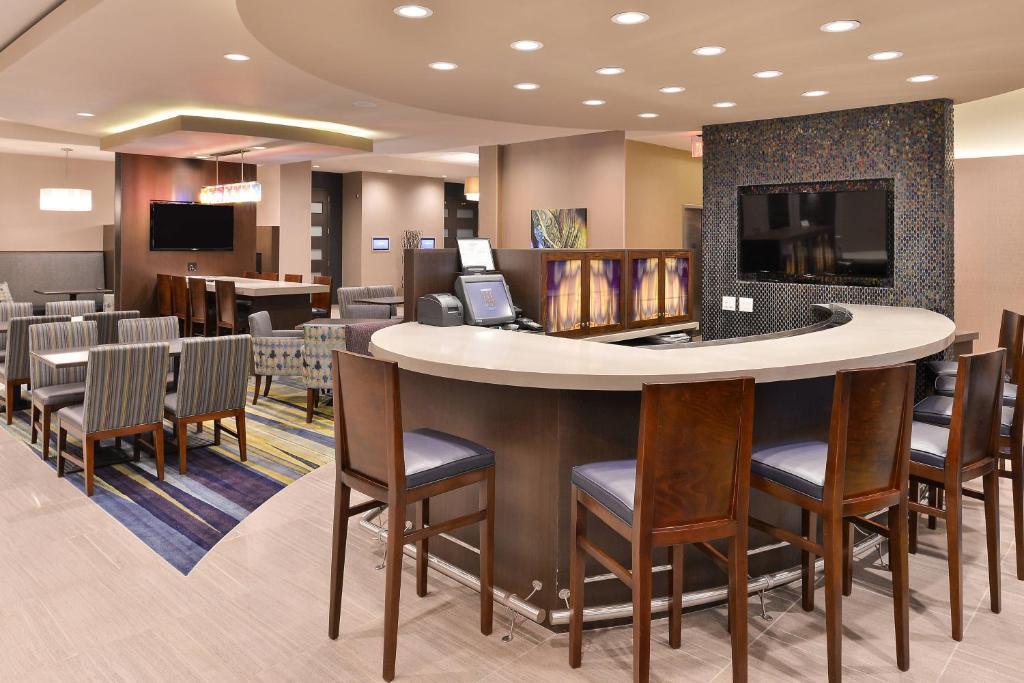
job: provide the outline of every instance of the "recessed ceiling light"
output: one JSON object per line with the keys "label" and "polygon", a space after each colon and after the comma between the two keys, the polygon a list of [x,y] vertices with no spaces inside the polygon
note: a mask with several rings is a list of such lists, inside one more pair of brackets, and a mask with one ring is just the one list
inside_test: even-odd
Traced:
{"label": "recessed ceiling light", "polygon": [[375,108],[378,106],[376,102],[365,100],[358,100],[352,102],[352,106],[359,108],[367,108],[365,109]]}
{"label": "recessed ceiling light", "polygon": [[445,179],[449,176],[445,175],[440,176],[444,179]]}
{"label": "recessed ceiling light", "polygon": [[626,11],[615,14],[611,17],[611,21],[617,24],[624,25],[635,25],[643,23],[649,20],[649,16],[645,13],[637,11]]}
{"label": "recessed ceiling light", "polygon": [[902,51],[881,51],[869,55],[867,59],[874,61],[888,61],[897,59],[903,56]]}
{"label": "recessed ceiling light", "polygon": [[510,44],[510,48],[520,51],[535,51],[540,49],[544,46],[540,41],[529,39],[525,39],[521,40],[518,40]]}
{"label": "recessed ceiling light", "polygon": [[820,97],[829,94],[829,91],[825,90],[810,90],[802,93],[802,96],[807,97]]}
{"label": "recessed ceiling light", "polygon": [[387,173],[393,173],[393,170],[391,169],[387,169]]}
{"label": "recessed ceiling light", "polygon": [[429,63],[429,67],[435,70],[444,71],[449,71],[457,69],[458,65],[452,62],[441,61]]}
{"label": "recessed ceiling light", "polygon": [[80,117],[90,118],[95,116],[95,114],[88,112],[77,112],[76,115]]}
{"label": "recessed ceiling light", "polygon": [[265,150],[267,149],[266,146],[254,146],[250,149],[255,150]]}
{"label": "recessed ceiling light", "polygon": [[523,83],[518,83],[513,86],[516,89],[526,91],[530,91],[539,89],[540,85],[536,83],[528,82],[521,82]]}
{"label": "recessed ceiling light", "polygon": [[638,117],[648,119],[658,118],[659,114],[652,112],[645,112],[638,114]]}
{"label": "recessed ceiling light", "polygon": [[704,46],[693,50],[693,54],[700,56],[717,56],[726,52],[726,48],[719,46]]}
{"label": "recessed ceiling light", "polygon": [[229,53],[222,56],[229,61],[249,61],[250,57],[244,54],[238,53]]}
{"label": "recessed ceiling light", "polygon": [[394,13],[402,18],[419,19],[430,17],[433,13],[432,9],[419,5],[401,5],[394,8]]}
{"label": "recessed ceiling light", "polygon": [[596,70],[597,74],[606,76],[613,75],[619,75],[624,73],[625,69],[621,67],[603,67]]}
{"label": "recessed ceiling light", "polygon": [[857,20],[846,19],[848,20],[835,20],[822,25],[820,28],[821,31],[829,33],[839,33],[852,31],[858,29],[862,24]]}
{"label": "recessed ceiling light", "polygon": [[936,80],[939,76],[932,74],[923,74],[921,75],[916,75],[908,78],[907,81],[913,83],[924,83]]}
{"label": "recessed ceiling light", "polygon": [[195,159],[205,160],[210,158],[209,155],[195,155]]}
{"label": "recessed ceiling light", "polygon": [[680,86],[667,86],[659,89],[659,92],[666,94],[675,94],[680,93],[685,91],[685,88]]}
{"label": "recessed ceiling light", "polygon": [[318,165],[313,165],[312,168],[314,169],[318,169],[321,167]]}
{"label": "recessed ceiling light", "polygon": [[784,72],[777,70],[766,70],[762,71],[754,72],[753,77],[761,79],[770,79],[780,77]]}
{"label": "recessed ceiling light", "polygon": [[582,104],[589,106],[599,106],[604,105],[607,101],[600,99],[588,99],[582,101]]}
{"label": "recessed ceiling light", "polygon": [[726,101],[717,102],[712,105],[716,108],[731,108],[736,106],[736,102]]}

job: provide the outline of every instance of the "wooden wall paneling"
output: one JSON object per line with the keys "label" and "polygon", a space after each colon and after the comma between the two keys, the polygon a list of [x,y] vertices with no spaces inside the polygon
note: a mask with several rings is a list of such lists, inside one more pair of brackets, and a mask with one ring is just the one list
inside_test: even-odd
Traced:
{"label": "wooden wall paneling", "polygon": [[459,272],[457,249],[406,249],[404,255],[404,321],[409,322],[416,321],[416,301],[421,296],[433,293],[450,293],[454,291],[454,282]]}
{"label": "wooden wall paneling", "polygon": [[256,231],[256,245],[255,250],[257,254],[261,254],[260,265],[263,272],[279,272],[280,234],[280,226],[257,226]]}

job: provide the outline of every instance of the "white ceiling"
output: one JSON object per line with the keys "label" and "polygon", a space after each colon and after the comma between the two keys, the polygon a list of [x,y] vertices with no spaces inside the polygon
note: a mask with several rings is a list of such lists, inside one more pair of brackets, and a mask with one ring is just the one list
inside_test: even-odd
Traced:
{"label": "white ceiling", "polygon": [[3,0],[0,16],[0,51],[6,46],[62,2],[64,0]]}

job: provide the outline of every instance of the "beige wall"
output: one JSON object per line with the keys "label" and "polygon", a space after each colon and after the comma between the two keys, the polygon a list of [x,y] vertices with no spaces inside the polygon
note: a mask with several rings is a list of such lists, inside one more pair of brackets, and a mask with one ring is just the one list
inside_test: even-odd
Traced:
{"label": "beige wall", "polygon": [[77,160],[72,156],[68,181],[70,185],[93,190],[93,211],[84,213],[39,211],[39,190],[44,187],[64,186],[64,159],[55,157],[0,154],[0,251],[102,251],[102,225],[114,223],[114,161]]}
{"label": "beige wall", "polygon": [[259,166],[257,170],[257,178],[261,185],[262,197],[261,201],[257,206],[257,226],[280,226],[280,197],[281,165],[269,164]]}
{"label": "beige wall", "polygon": [[280,224],[279,271],[282,277],[286,273],[302,274],[305,282],[310,282],[310,254],[311,196],[312,166],[310,161],[280,165]]}
{"label": "beige wall", "polygon": [[678,248],[682,246],[683,205],[701,206],[703,201],[702,182],[702,162],[698,159],[693,159],[688,151],[635,141],[626,141],[625,180],[625,248]]}
{"label": "beige wall", "polygon": [[1005,308],[1024,313],[1024,188],[1024,156],[958,159],[954,165],[955,186],[955,316],[958,329],[979,331],[982,337],[975,345],[975,350],[988,350],[996,347],[1001,310]]}

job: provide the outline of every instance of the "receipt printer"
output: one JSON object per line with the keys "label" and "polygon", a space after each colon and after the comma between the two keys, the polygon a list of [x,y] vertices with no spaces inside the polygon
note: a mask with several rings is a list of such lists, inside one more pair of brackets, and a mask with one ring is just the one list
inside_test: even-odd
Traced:
{"label": "receipt printer", "polygon": [[445,293],[424,295],[417,300],[417,320],[420,324],[443,327],[463,325],[464,321],[462,302],[453,295]]}

